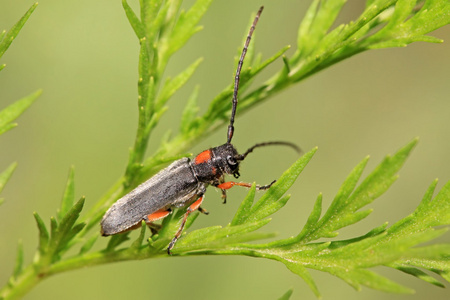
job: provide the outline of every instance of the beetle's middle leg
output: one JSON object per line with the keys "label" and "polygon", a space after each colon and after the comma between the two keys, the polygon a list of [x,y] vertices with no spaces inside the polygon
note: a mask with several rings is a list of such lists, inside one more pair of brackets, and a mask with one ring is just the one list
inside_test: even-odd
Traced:
{"label": "beetle's middle leg", "polygon": [[[192,204],[188,207],[182,221],[180,226],[174,237],[170,243],[167,249],[167,251],[169,255],[171,254],[171,250],[174,246],[176,242],[181,235],[183,231],[185,224],[190,213],[194,212],[195,210],[199,210],[201,204],[204,198],[204,196],[202,195]],[[204,211],[204,208],[199,211]]]}
{"label": "beetle's middle leg", "polygon": [[209,212],[205,209],[199,206],[198,209],[198,211],[206,215],[209,215]]}
{"label": "beetle's middle leg", "polygon": [[[222,193],[222,196],[223,204],[226,204],[227,200],[227,196],[226,189],[222,188],[220,188]],[[218,182],[214,183],[213,185],[218,188],[220,187],[218,186],[224,183],[225,183],[224,177],[223,176],[219,178]]]}

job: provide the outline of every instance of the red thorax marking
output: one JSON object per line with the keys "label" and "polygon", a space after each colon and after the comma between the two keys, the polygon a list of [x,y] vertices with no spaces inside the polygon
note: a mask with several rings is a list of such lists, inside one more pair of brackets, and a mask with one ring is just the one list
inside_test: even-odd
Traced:
{"label": "red thorax marking", "polygon": [[194,162],[196,163],[194,164],[199,164],[207,162],[211,159],[211,150],[205,150],[196,156]]}

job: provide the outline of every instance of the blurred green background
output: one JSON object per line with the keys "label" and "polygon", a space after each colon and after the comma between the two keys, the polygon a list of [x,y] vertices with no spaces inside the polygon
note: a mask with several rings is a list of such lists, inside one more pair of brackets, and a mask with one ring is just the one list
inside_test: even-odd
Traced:
{"label": "blurred green background", "polygon": [[[76,196],[86,195],[88,209],[123,173],[136,128],[137,70],[138,42],[125,17],[119,0],[73,1],[41,0],[39,6],[1,61],[8,65],[0,74],[0,109],[40,88],[45,92],[18,121],[20,126],[0,137],[0,171],[15,160],[20,164],[2,194],[6,201],[0,208],[0,283],[6,282],[13,268],[17,240],[24,241],[26,262],[31,262],[37,243],[37,231],[32,214],[35,210],[46,220],[54,214],[61,198],[70,166],[75,164]],[[416,43],[405,48],[374,51],[361,54],[328,69],[278,95],[237,119],[234,143],[241,151],[255,143],[270,140],[287,140],[297,143],[306,151],[317,145],[320,149],[291,190],[292,198],[285,208],[276,214],[266,229],[279,232],[281,237],[297,234],[304,223],[319,191],[324,193],[324,207],[328,206],[347,174],[367,154],[371,155],[369,171],[388,153],[392,153],[415,137],[420,136],[420,142],[400,174],[400,178],[385,195],[371,205],[376,210],[355,228],[341,230],[341,239],[359,235],[386,221],[392,223],[412,212],[433,179],[440,178],[439,189],[449,179],[450,153],[450,26],[437,31],[432,34],[447,41],[442,44]],[[290,288],[294,288],[292,299],[316,299],[305,283],[278,262],[242,257],[190,257],[128,262],[78,270],[53,277],[39,284],[25,299],[218,299],[276,299]],[[295,45],[297,28],[310,1],[216,0],[201,22],[204,27],[170,63],[166,75],[174,75],[200,56],[206,58],[190,82],[171,100],[169,111],[150,140],[149,153],[158,145],[161,135],[169,129],[177,130],[181,112],[194,86],[200,85],[200,107],[204,110],[212,98],[233,80],[234,57],[239,49],[251,15],[263,4],[265,9],[254,40],[257,49],[265,59],[287,44]],[[324,273],[311,271],[325,299],[448,299],[450,291],[432,286],[409,276],[379,267],[378,272],[417,290],[415,295],[392,295],[366,288],[357,292],[340,280]],[[254,153],[242,166],[242,180],[265,184],[278,177],[297,157],[290,149],[268,148]],[[193,228],[228,224],[246,192],[236,189],[230,191],[227,205],[221,205],[220,193],[209,189],[204,206],[211,212],[209,216],[199,216]],[[0,29],[9,29],[34,2],[26,0],[0,0]],[[337,23],[347,22],[357,17],[363,9],[363,1],[349,1]],[[193,153],[225,142],[225,128],[192,148]],[[259,78],[263,80],[282,65],[280,60]],[[107,239],[99,239],[97,247],[103,246]],[[185,1],[184,7],[188,7],[195,1]],[[440,240],[449,241],[448,235]]]}

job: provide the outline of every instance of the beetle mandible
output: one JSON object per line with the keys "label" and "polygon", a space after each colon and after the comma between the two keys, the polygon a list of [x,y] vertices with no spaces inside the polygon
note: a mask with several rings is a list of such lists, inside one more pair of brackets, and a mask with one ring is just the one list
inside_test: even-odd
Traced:
{"label": "beetle mandible", "polygon": [[[241,69],[252,35],[263,9],[262,6],[258,11],[247,36],[238,64],[235,77],[230,121],[227,132],[227,142],[222,145],[203,151],[192,160],[188,158],[179,159],[140,185],[113,204],[105,214],[101,222],[101,232],[104,237],[124,232],[139,227],[143,220],[150,226],[155,225],[151,222],[164,218],[170,214],[172,208],[188,207],[179,228],[167,249],[169,255],[171,251],[182,232],[189,214],[197,210],[203,213],[208,214],[201,206],[207,186],[211,185],[222,190],[223,203],[226,203],[226,190],[234,186],[252,187],[250,183],[229,181],[225,182],[224,175],[229,174],[238,179],[240,162],[256,148],[271,145],[283,145],[291,147],[299,152],[300,150],[297,146],[289,142],[275,141],[256,144],[240,155],[231,142],[234,132],[234,121],[238,100],[238,92]],[[257,190],[264,190],[270,188],[274,182],[264,186],[256,185]]]}

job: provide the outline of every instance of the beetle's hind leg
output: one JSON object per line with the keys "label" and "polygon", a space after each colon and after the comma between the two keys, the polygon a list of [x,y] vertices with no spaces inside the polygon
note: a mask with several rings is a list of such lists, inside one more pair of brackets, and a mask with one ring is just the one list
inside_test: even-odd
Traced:
{"label": "beetle's hind leg", "polygon": [[201,195],[197,200],[188,207],[185,214],[183,218],[180,226],[174,237],[170,243],[167,249],[168,254],[171,255],[171,250],[174,246],[178,239],[181,235],[182,233],[188,217],[190,213],[194,212],[195,210],[199,210],[200,212],[204,212],[205,210],[201,208],[200,207],[201,204],[205,196]]}

